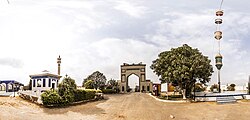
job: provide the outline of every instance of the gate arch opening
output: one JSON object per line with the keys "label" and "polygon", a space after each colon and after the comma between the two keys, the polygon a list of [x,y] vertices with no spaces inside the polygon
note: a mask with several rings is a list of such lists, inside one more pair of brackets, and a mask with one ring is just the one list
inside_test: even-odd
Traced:
{"label": "gate arch opening", "polygon": [[139,82],[140,84],[139,80],[139,76],[136,75],[136,74],[133,74],[129,75],[127,79],[128,79],[128,84],[127,82],[129,90],[126,92],[139,92],[140,91],[139,86]]}

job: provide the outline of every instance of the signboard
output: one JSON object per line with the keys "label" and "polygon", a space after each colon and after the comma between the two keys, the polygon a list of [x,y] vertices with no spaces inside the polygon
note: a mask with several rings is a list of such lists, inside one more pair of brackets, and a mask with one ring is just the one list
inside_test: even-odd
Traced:
{"label": "signboard", "polygon": [[162,85],[161,83],[161,92],[168,92],[168,84],[167,83],[163,83]]}

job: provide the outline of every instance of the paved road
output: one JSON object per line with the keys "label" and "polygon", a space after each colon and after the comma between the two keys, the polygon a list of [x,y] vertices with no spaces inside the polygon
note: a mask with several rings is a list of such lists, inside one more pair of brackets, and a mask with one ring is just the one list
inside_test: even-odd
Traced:
{"label": "paved road", "polygon": [[144,93],[133,93],[131,94],[120,95],[116,95],[110,96],[109,100],[105,102],[98,104],[97,107],[102,108],[105,112],[100,115],[99,119],[104,120],[118,119],[141,120],[167,120],[172,119],[169,115],[173,115],[175,120],[234,120],[238,119],[245,120],[250,120],[250,102],[242,102],[234,104],[219,105],[215,103],[204,102],[198,103],[169,103],[161,102],[156,100],[150,96]]}
{"label": "paved road", "polygon": [[0,97],[0,120],[4,119],[5,120],[171,120],[170,115],[175,116],[174,120],[239,120],[249,120],[250,116],[250,101],[239,102],[235,104],[218,105],[215,103],[204,102],[198,103],[169,103],[161,102],[156,100],[150,96],[144,93],[133,93],[129,94],[107,95],[105,96],[109,99],[100,101],[87,103],[68,107],[64,108],[56,108],[52,109],[41,107],[19,98]]}

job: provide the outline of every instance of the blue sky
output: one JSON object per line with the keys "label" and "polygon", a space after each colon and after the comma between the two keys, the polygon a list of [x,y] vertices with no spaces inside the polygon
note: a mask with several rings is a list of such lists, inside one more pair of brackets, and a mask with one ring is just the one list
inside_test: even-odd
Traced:
{"label": "blue sky", "polygon": [[[156,82],[158,78],[149,67],[158,54],[163,51],[186,44],[198,49],[205,55],[209,56],[214,67],[214,57],[217,52],[217,45],[213,34],[216,29],[214,22],[215,17],[215,12],[219,7],[221,0],[194,0],[190,1],[184,0],[156,0],[152,1],[148,0],[46,0],[39,1],[29,0],[10,0],[10,5],[4,0],[0,0],[0,7],[0,79],[14,79],[26,84],[28,83],[30,74],[39,73],[45,69],[55,73],[57,72],[56,59],[60,53],[62,60],[62,75],[68,74],[80,85],[83,79],[96,70],[103,72],[107,78],[120,79],[120,65],[124,63],[137,63],[142,62],[147,64],[147,78]],[[222,8],[225,12],[221,29],[223,32],[223,38],[221,41],[223,60],[224,65],[221,72],[223,84],[231,83],[242,84],[246,83],[250,74],[249,47],[250,18],[249,7],[250,1],[244,0],[238,2],[234,0],[225,0]],[[216,68],[214,68],[215,72],[212,77],[210,84],[217,83],[217,76]]]}

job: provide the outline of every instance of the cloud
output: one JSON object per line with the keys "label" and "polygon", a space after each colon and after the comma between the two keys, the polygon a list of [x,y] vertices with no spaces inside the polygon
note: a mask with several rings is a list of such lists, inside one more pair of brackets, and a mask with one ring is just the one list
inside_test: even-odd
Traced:
{"label": "cloud", "polygon": [[23,63],[22,60],[17,59],[13,58],[0,58],[0,65],[9,66],[15,68],[22,68],[23,67]]}
{"label": "cloud", "polygon": [[134,2],[130,1],[131,2],[127,1],[119,1],[115,2],[118,4],[114,7],[116,10],[119,10],[124,13],[128,14],[130,16],[135,18],[139,18],[143,16],[147,11],[147,8],[143,6],[138,5]]}

